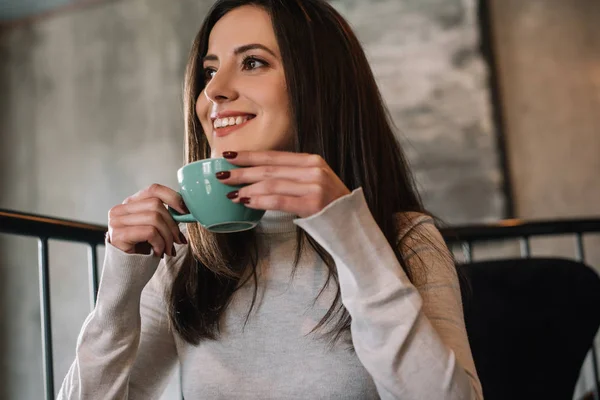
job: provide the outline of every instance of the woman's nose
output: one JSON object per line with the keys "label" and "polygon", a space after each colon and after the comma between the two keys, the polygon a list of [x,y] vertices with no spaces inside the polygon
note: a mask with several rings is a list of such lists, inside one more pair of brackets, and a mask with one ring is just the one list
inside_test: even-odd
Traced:
{"label": "woman's nose", "polygon": [[216,72],[207,84],[205,88],[205,95],[211,102],[216,103],[224,102],[233,100],[239,95],[235,89],[235,85],[234,80],[230,73],[223,69]]}

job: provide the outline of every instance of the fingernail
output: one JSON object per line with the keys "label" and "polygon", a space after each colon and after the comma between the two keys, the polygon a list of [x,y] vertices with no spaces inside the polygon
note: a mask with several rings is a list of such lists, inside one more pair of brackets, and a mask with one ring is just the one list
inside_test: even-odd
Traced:
{"label": "fingernail", "polygon": [[249,204],[250,202],[250,198],[246,197],[242,197],[241,199],[240,197],[240,202],[243,204]]}
{"label": "fingernail", "polygon": [[226,179],[230,177],[231,175],[230,171],[219,171],[221,172],[217,172],[216,175],[217,179]]}
{"label": "fingernail", "polygon": [[176,252],[175,247],[173,244],[171,251],[171,256],[175,257],[176,256]]}
{"label": "fingernail", "polygon": [[227,159],[232,159],[237,157],[238,153],[233,151],[227,151],[223,152],[223,157]]}
{"label": "fingernail", "polygon": [[239,195],[239,191],[232,191],[227,194],[227,198],[232,199],[234,199],[238,197]]}
{"label": "fingernail", "polygon": [[179,237],[182,243],[187,245],[188,244],[187,240],[185,236],[181,231]]}

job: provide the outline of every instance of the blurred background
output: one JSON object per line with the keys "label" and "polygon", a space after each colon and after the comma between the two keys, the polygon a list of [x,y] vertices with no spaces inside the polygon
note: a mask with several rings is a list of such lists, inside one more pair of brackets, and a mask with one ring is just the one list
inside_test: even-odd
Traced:
{"label": "blurred background", "polygon": [[[416,177],[427,207],[450,225],[495,221],[508,218],[538,219],[600,216],[600,0],[339,0],[331,2],[350,22],[364,46]],[[182,81],[188,50],[212,0],[0,0],[0,208],[104,224],[108,210],[139,189],[156,182],[176,188],[175,172],[183,163]],[[0,235],[0,399],[38,399],[43,394],[36,240]],[[51,242],[52,317],[57,389],[73,359],[78,332],[89,310],[85,246]],[[553,239],[533,242],[533,254],[572,254],[573,240]],[[600,268],[600,238],[587,237],[588,263]],[[491,256],[518,251],[518,246],[508,243],[476,250],[476,254]],[[177,379],[163,398],[176,398]],[[581,391],[590,386],[582,376]]]}

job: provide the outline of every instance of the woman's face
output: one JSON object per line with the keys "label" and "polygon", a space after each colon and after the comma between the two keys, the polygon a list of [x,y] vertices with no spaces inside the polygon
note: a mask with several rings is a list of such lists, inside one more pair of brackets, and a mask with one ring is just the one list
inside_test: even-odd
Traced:
{"label": "woman's face", "polygon": [[212,150],[211,157],[221,157],[222,151],[257,150],[291,150],[293,141],[288,97],[282,60],[270,17],[263,9],[253,6],[242,6],[231,11],[222,17],[215,25],[210,34],[207,54],[204,59],[206,86],[197,99],[196,112]]}

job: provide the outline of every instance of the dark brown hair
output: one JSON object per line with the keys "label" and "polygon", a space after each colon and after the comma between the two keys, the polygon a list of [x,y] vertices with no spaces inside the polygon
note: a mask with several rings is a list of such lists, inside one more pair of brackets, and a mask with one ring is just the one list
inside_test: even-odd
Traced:
{"label": "dark brown hair", "polygon": [[[295,151],[320,155],[350,190],[362,187],[370,211],[394,251],[405,272],[412,277],[400,253],[394,214],[398,212],[424,212],[405,158],[393,133],[392,124],[361,45],[348,24],[333,7],[323,0],[221,0],[214,4],[193,43],[186,71],[184,100],[186,129],[186,156],[188,162],[210,157],[210,148],[195,111],[196,100],[205,86],[202,58],[207,52],[209,34],[219,19],[234,8],[246,5],[259,6],[270,15],[282,58],[290,102],[292,123],[295,130]],[[220,320],[234,291],[253,278],[254,282],[254,296],[247,318],[257,295],[256,270],[260,250],[254,231],[231,234],[216,234],[207,231],[197,224],[190,224],[188,230],[192,252],[175,279],[169,295],[170,318],[175,331],[187,342],[196,344],[203,339],[218,337]],[[323,259],[329,270],[327,285],[332,278],[338,286],[334,303],[315,329],[335,323],[325,334],[334,342],[350,325],[350,316],[341,303],[336,270],[331,256],[313,239],[301,229],[297,229],[297,247],[294,264],[297,268],[303,246],[308,243]]]}

